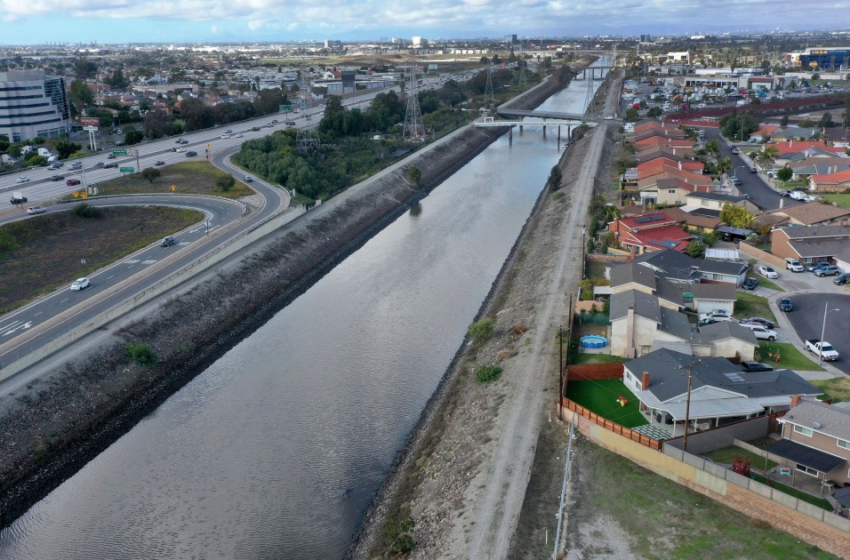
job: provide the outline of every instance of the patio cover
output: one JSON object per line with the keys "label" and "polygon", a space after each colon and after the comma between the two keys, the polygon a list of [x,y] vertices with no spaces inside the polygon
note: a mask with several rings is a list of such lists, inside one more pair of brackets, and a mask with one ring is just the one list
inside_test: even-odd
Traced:
{"label": "patio cover", "polygon": [[767,452],[774,454],[811,468],[820,472],[827,473],[839,466],[845,463],[845,459],[808,447],[802,445],[790,440],[782,439],[777,442],[766,449]]}
{"label": "patio cover", "polygon": [[850,507],[850,487],[842,488],[835,491],[834,496],[837,502],[846,507]]}

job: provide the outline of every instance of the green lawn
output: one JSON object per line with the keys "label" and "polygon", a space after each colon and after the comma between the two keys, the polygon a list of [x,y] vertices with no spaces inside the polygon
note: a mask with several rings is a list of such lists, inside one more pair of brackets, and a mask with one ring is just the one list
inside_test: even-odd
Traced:
{"label": "green lawn", "polygon": [[588,364],[611,363],[617,363],[626,362],[629,360],[623,357],[606,354],[585,353],[579,352],[572,352],[570,355],[570,364]]}
{"label": "green lawn", "polygon": [[[603,380],[569,381],[567,389],[567,397],[571,400],[606,418],[623,426],[630,428],[650,423],[639,411],[639,400],[626,387],[621,380],[617,379]],[[621,406],[617,400],[620,395],[628,400],[627,406]]]}
{"label": "green lawn", "polygon": [[[760,361],[773,367],[778,369],[780,368],[805,371],[824,371],[824,369],[807,357],[807,354],[802,353],[793,345],[789,343],[783,343],[763,341],[759,341],[760,347],[759,346]],[[777,362],[767,356],[767,352],[776,352],[778,349],[780,362]]]}
{"label": "green lawn", "polygon": [[[835,510],[826,499],[817,497],[787,485],[774,481],[770,481],[770,486],[786,494],[790,495],[815,506],[832,512]],[[751,473],[749,478],[768,485],[767,479],[759,474]]]}
{"label": "green lawn", "polygon": [[[757,279],[760,286],[776,291],[781,292],[785,290],[776,284],[765,278],[759,275],[752,274],[748,274],[747,277],[751,277]],[[767,246],[766,249],[769,250],[771,246]]]}
{"label": "green lawn", "polygon": [[835,202],[839,207],[844,208],[850,208],[850,194],[822,194],[823,199],[829,202]]}
{"label": "green lawn", "polygon": [[731,465],[739,455],[743,455],[751,459],[753,467],[766,471],[778,466],[778,463],[760,456],[748,450],[733,445],[712,451],[713,452],[702,454],[717,463],[719,463]]}
{"label": "green lawn", "polygon": [[586,260],[586,278],[605,278],[606,263],[594,261]]}
{"label": "green lawn", "polygon": [[776,324],[776,319],[768,304],[767,299],[750,293],[738,292],[737,296],[737,300],[734,307],[735,314],[744,317],[761,317],[772,321]]}
{"label": "green lawn", "polygon": [[840,377],[827,380],[814,380],[809,382],[822,390],[825,394],[820,398],[824,400],[830,399],[834,402],[846,402],[850,401],[850,379],[843,377]]}

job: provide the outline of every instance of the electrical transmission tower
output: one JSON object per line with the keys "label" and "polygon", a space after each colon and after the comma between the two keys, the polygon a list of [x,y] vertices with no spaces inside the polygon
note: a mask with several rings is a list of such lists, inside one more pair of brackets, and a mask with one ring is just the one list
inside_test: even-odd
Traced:
{"label": "electrical transmission tower", "polygon": [[585,100],[585,105],[586,109],[585,112],[585,116],[592,119],[596,117],[596,113],[594,103],[594,92],[592,74],[590,78],[586,77],[585,82],[586,80],[587,86]]}
{"label": "electrical transmission tower", "polygon": [[527,86],[526,67],[527,63],[525,59],[520,59],[518,63],[519,65],[519,73],[518,84],[520,88],[524,90]]}
{"label": "electrical transmission tower", "polygon": [[417,84],[417,68],[415,65],[408,68],[408,85],[406,89],[407,98],[407,105],[403,131],[403,140],[408,141],[422,138],[425,134],[418,97]]}
{"label": "electrical transmission tower", "polygon": [[493,85],[492,78],[492,59],[488,59],[487,72],[487,76],[484,96],[486,105],[495,105],[495,98]]}
{"label": "electrical transmission tower", "polygon": [[[316,150],[321,144],[318,132],[317,125],[310,125],[298,129],[296,139],[296,149],[300,152],[310,152]],[[306,75],[302,75],[302,78],[298,96],[301,102],[303,108],[307,108],[311,102],[311,95],[310,80]]]}

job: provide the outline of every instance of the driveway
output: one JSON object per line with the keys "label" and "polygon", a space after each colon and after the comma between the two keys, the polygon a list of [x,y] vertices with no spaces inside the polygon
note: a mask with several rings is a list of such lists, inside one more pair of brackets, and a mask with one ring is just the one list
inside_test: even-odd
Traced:
{"label": "driveway", "polygon": [[841,356],[839,360],[830,364],[846,374],[850,374],[850,312],[850,294],[799,293],[795,295],[788,295],[794,305],[794,311],[784,314],[785,318],[790,322],[800,339],[820,338],[823,324],[825,306],[829,309],[839,309],[828,314],[826,324],[825,339],[832,344]]}

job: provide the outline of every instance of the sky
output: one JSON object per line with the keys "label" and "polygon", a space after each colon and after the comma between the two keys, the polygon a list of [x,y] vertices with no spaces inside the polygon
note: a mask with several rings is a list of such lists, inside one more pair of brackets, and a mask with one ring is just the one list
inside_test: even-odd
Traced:
{"label": "sky", "polygon": [[652,34],[696,34],[759,30],[792,30],[850,28],[850,0],[355,0],[59,0],[0,0],[0,45],[45,43],[50,42],[119,44],[128,43],[185,43],[272,42],[333,39],[348,40],[377,40],[381,38],[422,36],[431,39],[499,37],[515,33],[522,37],[543,37]]}

